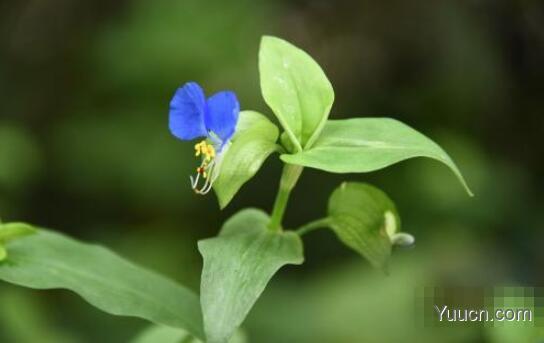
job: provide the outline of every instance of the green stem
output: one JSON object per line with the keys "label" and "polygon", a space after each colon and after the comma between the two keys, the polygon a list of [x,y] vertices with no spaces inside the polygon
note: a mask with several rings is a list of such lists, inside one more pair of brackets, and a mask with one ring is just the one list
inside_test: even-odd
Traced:
{"label": "green stem", "polygon": [[308,223],[302,226],[295,230],[296,233],[300,236],[301,236],[307,233],[320,228],[325,228],[329,226],[330,224],[330,220],[329,216],[324,218],[318,219]]}
{"label": "green stem", "polygon": [[278,191],[273,208],[269,225],[269,230],[278,232],[282,230],[282,225],[281,225],[283,218],[290,194],[301,174],[304,167],[294,165],[286,164],[283,170]]}
{"label": "green stem", "polygon": [[276,144],[276,152],[280,153],[278,154],[283,154],[287,153],[287,150],[281,145],[280,144]]}

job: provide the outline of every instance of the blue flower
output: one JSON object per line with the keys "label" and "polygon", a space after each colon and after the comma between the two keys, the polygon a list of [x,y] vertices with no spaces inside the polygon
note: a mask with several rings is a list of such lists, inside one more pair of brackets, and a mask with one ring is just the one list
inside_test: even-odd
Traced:
{"label": "blue flower", "polygon": [[[169,127],[172,134],[179,139],[183,140],[204,139],[195,145],[195,156],[201,156],[201,165],[196,170],[196,177],[191,177],[191,185],[197,194],[206,194],[211,190],[213,183],[218,177],[222,159],[236,130],[240,108],[236,95],[230,91],[219,92],[206,99],[203,89],[196,82],[189,82],[177,89],[170,103],[169,122]],[[201,176],[204,181],[202,187],[198,187]]]}

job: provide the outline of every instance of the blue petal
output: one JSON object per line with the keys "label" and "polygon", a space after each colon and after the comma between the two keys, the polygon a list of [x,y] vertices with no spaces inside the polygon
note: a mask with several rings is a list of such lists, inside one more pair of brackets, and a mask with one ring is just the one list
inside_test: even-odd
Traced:
{"label": "blue petal", "polygon": [[206,109],[206,101],[204,93],[201,87],[196,82],[188,82],[183,86],[178,88],[170,103],[169,122],[169,127],[172,134],[178,138],[184,140],[191,140],[200,137],[204,137],[208,135],[205,127],[204,120]]}
{"label": "blue petal", "polygon": [[208,111],[205,115],[204,119],[207,130],[213,132],[216,136],[220,138],[223,144],[230,140],[235,131],[238,120],[240,108],[236,95],[230,91],[222,91],[224,92],[219,92],[210,97],[207,102]]}

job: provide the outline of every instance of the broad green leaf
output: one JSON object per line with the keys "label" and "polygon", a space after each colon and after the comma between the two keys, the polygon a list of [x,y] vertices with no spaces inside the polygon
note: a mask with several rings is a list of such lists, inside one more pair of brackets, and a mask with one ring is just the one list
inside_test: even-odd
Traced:
{"label": "broad green leaf", "polygon": [[218,197],[219,203],[221,208],[225,208],[245,182],[246,182],[254,176],[268,156],[276,150],[276,142],[278,138],[279,132],[278,128],[263,115],[257,112],[251,111],[242,111],[240,115],[236,133],[232,140],[232,142],[222,159],[220,173],[213,187]]}
{"label": "broad green leaf", "polygon": [[282,155],[281,159],[287,163],[300,165],[336,173],[345,173],[368,172],[377,170],[407,159],[417,157],[428,157],[439,161],[448,166],[457,177],[470,196],[472,194],[461,173],[455,164],[445,151],[437,144],[419,132],[396,120],[388,118],[355,118],[342,120],[329,120],[319,138],[311,149],[291,155],[287,154]]}
{"label": "broad green leaf", "polygon": [[37,234],[13,241],[8,245],[9,257],[0,264],[0,279],[18,285],[35,289],[66,289],[77,293],[92,305],[110,314],[143,318],[155,323],[183,329],[198,337],[203,338],[201,314],[197,295],[186,288],[160,275],[131,263],[105,248],[100,246],[82,243],[61,234],[46,230],[39,230]]}
{"label": "broad green leaf", "polygon": [[330,226],[342,242],[366,258],[374,267],[386,270],[388,260],[391,254],[392,244],[391,236],[399,232],[400,221],[394,204],[384,192],[368,184],[351,182],[341,184],[332,194],[329,200],[328,209],[330,220]]}
{"label": "broad green leaf", "polygon": [[7,256],[7,252],[5,247],[1,245],[0,246],[0,262],[4,260]]}
{"label": "broad green leaf", "polygon": [[279,268],[287,264],[301,264],[303,260],[303,247],[300,239],[294,232],[272,232],[267,229],[269,218],[264,212],[254,209],[246,209],[236,214],[225,223],[218,237],[200,241],[198,246],[204,261],[201,283],[201,304],[203,313],[205,333],[209,343],[225,343],[243,321],[250,310],[265,288],[269,281]]}
{"label": "broad green leaf", "polygon": [[[159,326],[155,325],[146,329],[130,342],[135,343],[202,343],[202,341],[193,337],[184,330],[165,326]],[[244,333],[240,330],[238,330],[229,341],[229,343],[246,343],[247,341]]]}
{"label": "broad green leaf", "polygon": [[327,119],[334,100],[334,92],[332,86],[322,69],[307,53],[287,42],[276,37],[264,36],[261,41],[259,56],[259,64],[261,91],[265,101],[275,114],[297,149],[308,148],[313,144],[319,135]]}

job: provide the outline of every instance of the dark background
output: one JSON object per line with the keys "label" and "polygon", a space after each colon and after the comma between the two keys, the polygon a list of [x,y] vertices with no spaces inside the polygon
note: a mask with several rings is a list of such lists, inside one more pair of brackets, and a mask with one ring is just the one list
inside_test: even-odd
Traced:
{"label": "dark background", "polygon": [[[197,163],[188,144],[174,139],[167,130],[168,103],[176,87],[189,80],[199,81],[209,93],[224,89],[236,90],[243,109],[255,109],[271,115],[260,95],[257,62],[259,39],[264,33],[279,36],[306,50],[321,64],[335,88],[336,100],[330,118],[362,116],[391,116],[413,126],[441,144],[458,164],[477,197],[469,198],[447,168],[436,162],[418,159],[400,163],[380,172],[355,175],[334,175],[307,169],[292,196],[284,224],[292,228],[323,215],[330,192],[344,180],[368,181],[385,190],[398,205],[405,231],[416,235],[416,248],[394,252],[390,277],[385,277],[342,246],[330,232],[320,230],[305,237],[305,265],[283,269],[268,288],[244,325],[252,342],[524,342],[519,327],[501,328],[468,327],[434,330],[413,325],[414,288],[418,285],[543,285],[544,187],[544,117],[544,7],[540,1],[254,1],[246,0],[224,1],[104,1],[0,1],[0,215],[4,221],[22,220],[59,230],[82,239],[103,243],[140,264],[153,268],[197,290],[201,260],[196,248],[196,240],[215,235],[226,218],[243,207],[272,208],[281,166],[277,154],[269,159],[256,177],[246,184],[226,210],[219,211],[214,194],[200,198],[190,191],[188,177]],[[0,285],[0,342],[125,342],[147,324],[140,320],[106,316],[65,291],[35,292]]]}

